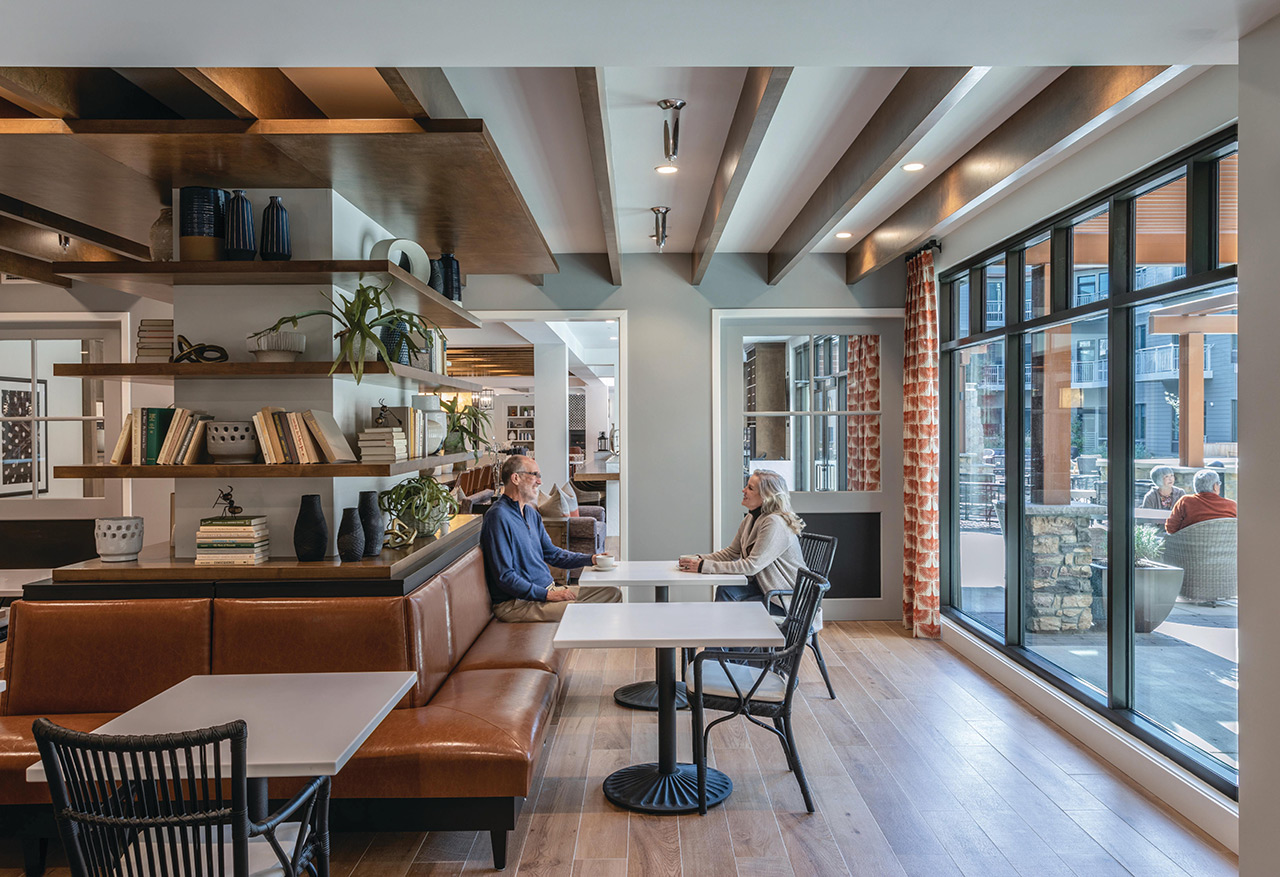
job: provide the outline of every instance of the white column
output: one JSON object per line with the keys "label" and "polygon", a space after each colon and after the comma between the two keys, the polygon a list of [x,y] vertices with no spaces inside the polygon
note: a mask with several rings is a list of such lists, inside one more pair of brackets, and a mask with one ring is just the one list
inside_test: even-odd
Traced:
{"label": "white column", "polygon": [[1280,296],[1275,296],[1275,235],[1280,226],[1280,17],[1275,17],[1240,40],[1239,65],[1240,200],[1239,205],[1239,282],[1242,293],[1239,326],[1239,432],[1242,473],[1239,483],[1238,572],[1239,603],[1240,729],[1240,874],[1248,876],[1275,873],[1275,813],[1280,810],[1280,753],[1275,744],[1280,714],[1280,637],[1276,636],[1276,620],[1280,615],[1280,589],[1276,585],[1275,498],[1280,490],[1280,473],[1269,452],[1280,433],[1280,406],[1275,405],[1274,376],[1280,373],[1280,345],[1276,345],[1276,327],[1280,325]]}
{"label": "white column", "polygon": [[586,388],[586,433],[584,448],[588,460],[593,460],[598,443],[598,437],[602,431],[607,435],[610,428],[608,404],[608,388],[597,379],[589,379]]}
{"label": "white column", "polygon": [[562,343],[534,344],[535,453],[546,489],[553,485],[564,485],[568,480],[568,348]]}

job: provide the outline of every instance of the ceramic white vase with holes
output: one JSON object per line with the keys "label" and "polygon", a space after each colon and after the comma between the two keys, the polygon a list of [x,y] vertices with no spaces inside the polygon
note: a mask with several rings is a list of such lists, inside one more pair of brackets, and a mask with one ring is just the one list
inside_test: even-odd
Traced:
{"label": "ceramic white vase with holes", "polygon": [[247,339],[247,346],[258,362],[294,362],[306,349],[306,336],[302,333],[282,330]]}
{"label": "ceramic white vase with holes", "polygon": [[143,544],[144,522],[141,516],[95,518],[95,543],[99,557],[105,562],[119,562],[136,561]]}
{"label": "ceramic white vase with holes", "polygon": [[252,422],[209,422],[206,428],[207,448],[215,463],[224,464],[239,464],[255,462],[258,451],[258,442]]}

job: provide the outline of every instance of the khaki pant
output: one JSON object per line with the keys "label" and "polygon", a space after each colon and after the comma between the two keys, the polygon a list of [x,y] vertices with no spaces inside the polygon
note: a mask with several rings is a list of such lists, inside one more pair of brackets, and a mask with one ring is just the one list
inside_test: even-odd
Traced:
{"label": "khaki pant", "polygon": [[566,608],[574,602],[587,603],[620,603],[622,598],[620,589],[615,587],[589,587],[569,586],[576,596],[576,601],[544,602],[515,599],[496,604],[492,607],[494,615],[499,621],[510,623],[537,622],[560,622]]}

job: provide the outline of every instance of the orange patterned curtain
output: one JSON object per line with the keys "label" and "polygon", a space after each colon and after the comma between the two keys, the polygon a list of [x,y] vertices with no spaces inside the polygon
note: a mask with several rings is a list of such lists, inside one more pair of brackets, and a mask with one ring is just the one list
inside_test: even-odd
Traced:
{"label": "orange patterned curtain", "polygon": [[[880,406],[880,339],[878,335],[857,335],[848,337],[848,353],[847,410],[851,412],[847,419],[847,489],[853,491],[875,491],[880,489],[880,420],[878,413]],[[868,416],[855,416],[855,412],[878,412]]]}
{"label": "orange patterned curtain", "polygon": [[903,623],[917,637],[938,638],[940,634],[939,551],[939,339],[933,251],[928,248],[909,261],[906,302],[904,366],[904,580]]}

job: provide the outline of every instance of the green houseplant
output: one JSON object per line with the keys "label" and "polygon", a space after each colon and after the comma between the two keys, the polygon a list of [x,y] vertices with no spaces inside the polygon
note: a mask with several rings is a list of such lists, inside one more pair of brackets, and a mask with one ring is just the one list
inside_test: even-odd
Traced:
{"label": "green houseplant", "polygon": [[[1181,588],[1185,572],[1181,567],[1168,565],[1159,561],[1165,550],[1164,540],[1159,530],[1152,526],[1138,525],[1134,529],[1133,554],[1134,610],[1135,630],[1140,633],[1150,632],[1164,622],[1171,612]],[[1107,559],[1104,554],[1106,541],[1101,541],[1101,549],[1095,548],[1096,558],[1091,564],[1095,607],[1104,608]],[[1105,614],[1095,609],[1095,619],[1105,621]]]}
{"label": "green houseplant", "polygon": [[471,403],[463,404],[460,397],[442,400],[441,407],[447,416],[447,434],[442,447],[442,453],[459,453],[471,448],[476,459],[480,457],[480,449],[485,443],[484,431],[490,424],[490,414]]}
{"label": "green houseplant", "polygon": [[[379,336],[379,331],[385,327],[407,326],[403,338],[411,357],[421,354],[431,343],[431,331],[439,332],[439,327],[418,315],[393,305],[388,291],[392,282],[380,287],[362,280],[350,298],[338,293],[336,298],[321,292],[333,307],[329,310],[312,310],[280,318],[271,326],[253,333],[250,337],[254,338],[277,331],[287,324],[297,328],[299,320],[314,316],[328,316],[342,327],[333,336],[341,341],[339,350],[329,374],[334,374],[344,361],[349,363],[357,384],[362,380],[367,356],[375,351],[387,362],[389,371],[395,375],[394,357],[390,355]],[[424,339],[421,346],[414,339],[415,335]]]}
{"label": "green houseplant", "polygon": [[430,535],[459,510],[459,503],[446,487],[429,475],[420,475],[405,480],[385,491],[379,493],[379,508],[401,522],[420,536]]}

